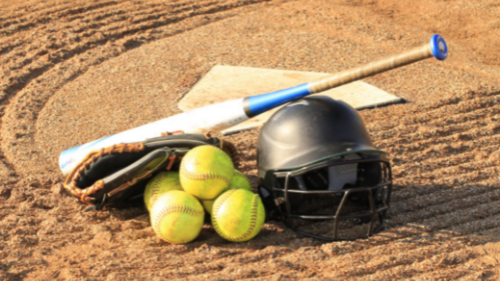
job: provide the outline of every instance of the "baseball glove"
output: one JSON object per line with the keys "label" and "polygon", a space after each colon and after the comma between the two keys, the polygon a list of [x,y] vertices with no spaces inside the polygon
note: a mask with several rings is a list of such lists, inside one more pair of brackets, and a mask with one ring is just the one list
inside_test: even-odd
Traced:
{"label": "baseball glove", "polygon": [[170,135],[149,139],[143,142],[119,144],[91,152],[77,165],[67,177],[64,183],[65,189],[85,203],[91,205],[87,210],[100,210],[106,205],[131,201],[142,196],[148,179],[157,172],[163,170],[178,170],[180,161],[183,155],[196,146],[205,145],[212,145],[223,149],[233,160],[236,165],[236,151],[233,144],[207,134],[181,134],[177,135]]}

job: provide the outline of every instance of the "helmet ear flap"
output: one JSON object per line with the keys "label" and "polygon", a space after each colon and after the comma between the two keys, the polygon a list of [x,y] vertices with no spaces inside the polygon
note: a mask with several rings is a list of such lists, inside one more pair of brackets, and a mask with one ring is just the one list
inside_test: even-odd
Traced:
{"label": "helmet ear flap", "polygon": [[[267,213],[270,219],[277,218],[277,208],[279,208],[283,211],[287,210],[286,206],[285,193],[284,191],[274,191],[265,186],[261,186],[257,189],[262,200]],[[298,209],[303,201],[303,195],[298,193],[288,192],[287,195],[291,210],[295,210]],[[292,178],[289,182],[288,189],[293,190],[306,190],[303,184],[303,180],[301,179]],[[267,174],[271,178],[265,179],[273,182],[273,186],[280,187],[278,188],[285,191],[285,178],[278,178],[274,177],[272,173]]]}
{"label": "helmet ear flap", "polygon": [[366,163],[358,163],[358,177],[356,183],[356,187],[362,187],[373,186],[378,184],[382,182],[382,168],[380,162],[370,162]]}
{"label": "helmet ear flap", "polygon": [[[369,162],[367,163],[359,163],[358,166],[357,176],[357,180],[355,185],[350,187],[348,186],[344,187],[344,189],[348,188],[357,187],[365,187],[374,186],[382,182],[382,168],[380,162]],[[358,203],[365,204],[369,204],[369,196],[368,191],[364,192],[358,192],[350,194],[348,200]],[[373,198],[378,198],[375,193]],[[375,192],[379,192],[376,189]]]}
{"label": "helmet ear flap", "polygon": [[[297,210],[301,205],[303,201],[303,195],[298,193],[288,192],[287,194],[290,205],[291,210]],[[302,177],[292,177],[294,178],[290,178],[289,183],[288,189],[291,190],[307,190],[304,185]],[[283,178],[279,178],[281,179],[278,179],[279,185],[283,188],[281,189],[285,189],[285,179]],[[282,208],[282,210],[286,210],[286,205],[285,207],[286,202],[285,202],[281,204],[280,208]],[[280,196],[284,197],[285,196],[284,191]],[[280,203],[282,202],[277,202]]]}

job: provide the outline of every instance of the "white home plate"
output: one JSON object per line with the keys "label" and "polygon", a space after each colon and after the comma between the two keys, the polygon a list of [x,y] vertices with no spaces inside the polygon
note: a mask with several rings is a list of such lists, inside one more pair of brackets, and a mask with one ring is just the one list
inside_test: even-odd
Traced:
{"label": "white home plate", "polygon": [[[326,73],[308,72],[279,70],[243,67],[238,67],[217,65],[212,68],[193,88],[178,104],[179,108],[184,111],[188,111],[200,107],[229,100],[267,93],[295,86],[315,80],[330,75]],[[364,82],[360,81],[356,81],[318,94],[328,96],[337,100],[341,100],[349,104],[358,110],[365,108],[385,105],[402,101],[402,99]],[[281,107],[275,109],[257,116],[245,122],[222,131],[223,134],[228,134],[260,126],[267,121],[270,116]]]}

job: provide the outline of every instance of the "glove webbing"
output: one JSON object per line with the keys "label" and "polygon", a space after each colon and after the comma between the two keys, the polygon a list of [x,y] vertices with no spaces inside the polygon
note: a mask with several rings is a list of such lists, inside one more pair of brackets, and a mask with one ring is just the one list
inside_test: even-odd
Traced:
{"label": "glove webbing", "polygon": [[[83,203],[90,204],[96,199],[89,196],[104,188],[104,180],[99,180],[87,188],[81,189],[76,186],[77,179],[83,175],[90,165],[102,157],[110,154],[129,153],[143,151],[145,147],[143,143],[131,143],[127,144],[119,144],[93,151],[88,154],[72,171],[67,177],[63,185],[67,190],[80,199]],[[136,181],[151,176],[149,172],[133,180],[133,182],[128,182],[119,187],[118,190],[111,191],[113,194],[131,185],[135,184]],[[167,171],[171,168],[177,156],[173,155],[169,157],[169,163],[167,167]]]}

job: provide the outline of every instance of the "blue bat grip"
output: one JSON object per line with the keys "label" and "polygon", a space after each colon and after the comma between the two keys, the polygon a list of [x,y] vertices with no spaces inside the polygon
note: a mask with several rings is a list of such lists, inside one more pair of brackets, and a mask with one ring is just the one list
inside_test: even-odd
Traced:
{"label": "blue bat grip", "polygon": [[443,60],[447,58],[448,52],[446,43],[443,38],[440,35],[436,34],[431,37],[430,44],[430,46],[433,56],[439,60]]}
{"label": "blue bat grip", "polygon": [[283,104],[303,97],[310,94],[308,87],[309,83],[305,83],[297,86],[269,93],[245,98],[248,102],[245,111],[248,117],[252,117],[260,114],[276,107]]}

